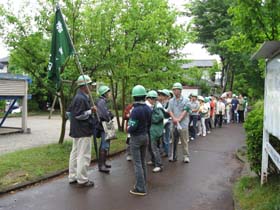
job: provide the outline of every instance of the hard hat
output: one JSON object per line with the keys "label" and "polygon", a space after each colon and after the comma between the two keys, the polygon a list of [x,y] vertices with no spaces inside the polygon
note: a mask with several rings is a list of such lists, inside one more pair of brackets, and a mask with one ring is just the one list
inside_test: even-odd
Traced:
{"label": "hard hat", "polygon": [[200,100],[204,102],[204,98],[202,96],[198,96],[198,100]]}
{"label": "hard hat", "polygon": [[182,84],[177,82],[178,83],[174,83],[172,89],[178,89],[182,90],[183,88],[182,89]]}
{"label": "hard hat", "polygon": [[164,94],[166,96],[170,96],[170,94],[169,90],[165,89],[161,89],[163,90],[158,90],[158,92]]}
{"label": "hard hat", "polygon": [[76,82],[77,82],[78,87],[79,86],[82,86],[87,84],[91,84],[92,82],[91,78],[87,75],[80,75]]}
{"label": "hard hat", "polygon": [[133,87],[132,91],[132,95],[133,97],[138,96],[146,96],[146,92],[145,88],[141,85],[137,85]]}
{"label": "hard hat", "polygon": [[191,96],[193,97],[197,97],[197,94],[192,93]]}
{"label": "hard hat", "polygon": [[152,90],[148,92],[146,97],[149,98],[157,98],[158,96],[157,92],[153,90]]}
{"label": "hard hat", "polygon": [[207,104],[210,100],[209,97],[205,97],[204,100]]}
{"label": "hard hat", "polygon": [[103,85],[101,86],[100,86],[98,90],[98,94],[101,96],[111,90],[110,89],[108,86]]}

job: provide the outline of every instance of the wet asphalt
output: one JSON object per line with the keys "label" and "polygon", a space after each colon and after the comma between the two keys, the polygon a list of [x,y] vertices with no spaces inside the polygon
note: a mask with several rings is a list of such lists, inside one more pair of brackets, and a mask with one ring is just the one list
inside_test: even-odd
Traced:
{"label": "wet asphalt", "polygon": [[95,182],[95,187],[91,188],[80,188],[68,184],[67,176],[60,177],[25,189],[21,191],[8,194],[0,197],[0,210],[211,210],[233,210],[232,187],[234,181],[239,175],[242,168],[242,163],[235,158],[235,152],[240,146],[245,144],[245,134],[244,130],[240,124],[231,124],[220,128],[214,129],[211,134],[205,137],[200,137],[194,141],[189,142],[190,148],[190,155],[191,162],[187,164],[182,162],[181,146],[177,149],[179,150],[178,161],[173,163],[168,162],[168,159],[163,159],[164,168],[161,173],[152,173],[152,167],[148,167],[148,194],[144,197],[132,195],[128,192],[134,186],[134,172],[132,162],[125,161],[125,153],[111,159],[112,167],[110,175],[99,173],[96,165],[91,166],[90,171],[90,179]]}

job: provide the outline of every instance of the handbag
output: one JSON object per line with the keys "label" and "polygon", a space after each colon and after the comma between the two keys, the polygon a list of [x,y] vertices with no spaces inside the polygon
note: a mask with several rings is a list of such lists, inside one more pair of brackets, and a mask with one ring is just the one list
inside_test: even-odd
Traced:
{"label": "handbag", "polygon": [[105,140],[110,140],[117,139],[116,132],[116,131],[113,120],[112,120],[108,122],[104,121],[102,121],[102,125],[104,129],[105,135]]}

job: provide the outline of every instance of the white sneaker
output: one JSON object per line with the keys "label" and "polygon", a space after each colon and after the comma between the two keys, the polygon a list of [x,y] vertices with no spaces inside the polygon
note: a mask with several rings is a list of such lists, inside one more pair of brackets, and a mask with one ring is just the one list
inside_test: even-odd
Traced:
{"label": "white sneaker", "polygon": [[184,157],[183,163],[184,162],[185,163],[189,163],[190,161],[189,157]]}
{"label": "white sneaker", "polygon": [[197,136],[200,136],[201,134],[201,132],[197,133]]}
{"label": "white sneaker", "polygon": [[179,141],[178,144],[181,145],[181,141]]}
{"label": "white sneaker", "polygon": [[192,141],[194,141],[194,138],[192,137],[189,139]]}
{"label": "white sneaker", "polygon": [[155,173],[162,171],[162,168],[160,167],[155,167],[152,171]]}
{"label": "white sneaker", "polygon": [[205,134],[201,135],[204,137],[207,135]]}
{"label": "white sneaker", "polygon": [[126,158],[127,161],[131,161],[132,159],[131,155],[127,155]]}

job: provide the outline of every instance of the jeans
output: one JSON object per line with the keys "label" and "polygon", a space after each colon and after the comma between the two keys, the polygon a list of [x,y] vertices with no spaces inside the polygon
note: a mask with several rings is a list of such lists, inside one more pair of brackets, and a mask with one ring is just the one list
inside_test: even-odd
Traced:
{"label": "jeans", "polygon": [[193,130],[194,128],[192,135],[193,138],[196,138],[197,128],[198,115],[190,115],[190,120],[189,125],[190,125],[192,121],[193,125]]}
{"label": "jeans", "polygon": [[202,135],[205,136],[206,134],[206,127],[205,120],[207,120],[203,117],[201,117],[201,123],[202,131]]}
{"label": "jeans", "polygon": [[103,150],[107,151],[108,153],[110,146],[110,141],[105,140],[105,136],[106,138],[105,133],[103,130],[101,133],[101,138],[100,149]]}
{"label": "jeans", "polygon": [[130,144],[131,152],[133,160],[135,173],[136,181],[135,187],[137,191],[143,192],[147,192],[146,185],[147,172],[146,161],[146,153],[148,141],[148,136],[149,135],[145,134],[143,135],[135,136],[131,135]]}
{"label": "jeans", "polygon": [[152,141],[151,139],[151,147],[154,159],[154,163],[155,167],[160,167],[162,166],[161,157],[159,145],[158,142],[159,144],[160,139],[155,140],[154,138]]}
{"label": "jeans", "polygon": [[165,154],[169,156],[170,150],[169,152],[170,138],[170,131],[171,123],[167,122],[169,123],[166,123],[165,128],[164,126],[165,131],[163,135],[163,147]]}

